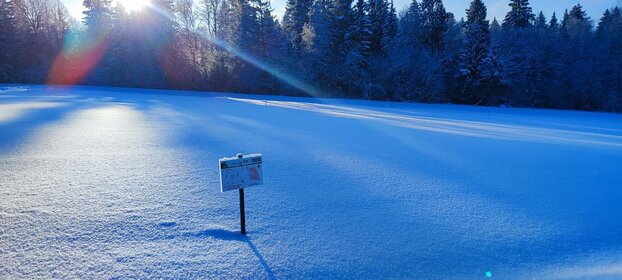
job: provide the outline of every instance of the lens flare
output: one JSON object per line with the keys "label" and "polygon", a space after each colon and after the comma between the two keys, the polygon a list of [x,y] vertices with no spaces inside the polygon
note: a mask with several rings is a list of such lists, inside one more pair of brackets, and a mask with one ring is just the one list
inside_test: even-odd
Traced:
{"label": "lens flare", "polygon": [[52,84],[74,85],[82,81],[93,69],[100,61],[108,49],[109,43],[110,32],[99,32],[98,34],[92,33],[71,33],[66,36],[63,48],[53,63],[48,76],[47,83]]}
{"label": "lens flare", "polygon": [[[48,76],[48,84],[63,84],[72,85],[80,82],[89,74],[100,61],[105,54],[109,46],[110,32],[99,32],[97,35],[89,34],[82,35],[78,34],[68,35],[63,49],[55,60]],[[328,96],[323,94],[316,88],[306,83],[268,63],[240,49],[233,46],[218,38],[213,37],[198,29],[193,29],[193,33],[211,42],[216,46],[236,57],[265,72],[285,83],[311,96]],[[138,3],[131,4],[153,10],[162,16],[172,21],[176,20],[174,16],[153,5],[149,4],[149,1],[138,1]],[[136,0],[127,1],[128,3]]]}

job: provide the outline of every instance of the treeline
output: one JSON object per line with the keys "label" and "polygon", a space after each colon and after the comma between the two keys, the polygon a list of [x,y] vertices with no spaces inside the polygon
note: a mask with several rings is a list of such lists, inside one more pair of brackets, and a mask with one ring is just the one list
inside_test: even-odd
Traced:
{"label": "treeline", "polygon": [[390,0],[288,0],[283,20],[276,20],[269,2],[259,0],[153,0],[151,8],[129,13],[121,6],[113,6],[111,0],[84,0],[86,10],[83,25],[72,20],[60,0],[0,0],[0,82],[80,84],[301,95],[403,101],[492,105],[609,111],[622,112],[622,16],[620,7],[609,8],[597,22],[589,18],[581,5],[577,4],[562,15],[553,14],[548,19],[542,12],[535,14],[527,0],[511,0],[504,19],[487,21],[487,10],[483,0],[472,0],[465,19],[457,19],[446,10],[441,0],[414,0],[405,10],[398,13]]}

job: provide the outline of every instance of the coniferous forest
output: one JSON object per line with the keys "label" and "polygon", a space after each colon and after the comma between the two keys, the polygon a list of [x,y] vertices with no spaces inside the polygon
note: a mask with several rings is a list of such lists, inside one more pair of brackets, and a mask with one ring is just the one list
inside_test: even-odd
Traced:
{"label": "coniferous forest", "polygon": [[509,0],[506,18],[488,20],[485,0],[472,0],[465,19],[458,19],[444,7],[442,0],[415,0],[404,10],[398,11],[389,0],[289,0],[282,21],[276,18],[268,0],[153,0],[151,7],[132,13],[108,0],[84,0],[85,15],[82,21],[72,18],[60,0],[0,0],[0,83],[71,84],[293,95],[434,103],[547,108],[622,112],[622,12],[620,6],[606,10],[599,19],[591,19],[580,4],[570,7],[562,14],[546,15],[531,9],[529,0]]}

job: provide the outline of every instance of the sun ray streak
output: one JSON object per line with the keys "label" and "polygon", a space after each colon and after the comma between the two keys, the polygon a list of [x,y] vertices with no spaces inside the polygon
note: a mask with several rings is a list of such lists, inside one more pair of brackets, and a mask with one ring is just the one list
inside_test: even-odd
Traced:
{"label": "sun ray streak", "polygon": [[[228,43],[214,36],[210,36],[205,32],[195,28],[189,31],[209,41],[218,47],[236,57],[271,75],[276,78],[301,91],[313,97],[326,96],[316,88],[287,73],[280,70],[276,67]],[[148,5],[147,8],[151,9],[170,20],[175,21],[175,17],[169,13],[153,5]]]}

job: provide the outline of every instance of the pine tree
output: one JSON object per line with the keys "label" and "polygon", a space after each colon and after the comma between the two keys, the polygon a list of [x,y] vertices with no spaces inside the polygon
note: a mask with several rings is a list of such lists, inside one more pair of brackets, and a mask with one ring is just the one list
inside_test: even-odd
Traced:
{"label": "pine tree", "polygon": [[406,42],[410,46],[414,47],[420,45],[420,39],[422,36],[420,32],[422,28],[422,22],[420,6],[417,0],[413,0],[409,6],[402,16],[399,21],[399,36],[401,40]]}
{"label": "pine tree", "polygon": [[555,12],[554,12],[549,23],[549,30],[553,33],[554,33],[558,32],[559,28],[559,23]]}
{"label": "pine tree", "polygon": [[330,46],[329,61],[332,70],[331,77],[331,83],[338,92],[353,96],[361,94],[350,87],[351,81],[349,74],[351,66],[345,64],[347,55],[353,50],[355,44],[352,40],[352,33],[353,11],[351,7],[352,0],[331,0],[328,5],[327,14],[329,21],[328,37]]}
{"label": "pine tree", "polygon": [[84,21],[85,25],[91,30],[103,30],[106,32],[110,30],[111,26],[112,13],[111,4],[112,0],[84,0],[83,4],[86,9],[83,13],[85,14]]}
{"label": "pine tree", "polygon": [[310,21],[308,16],[314,0],[287,0],[285,12],[283,18],[283,28],[290,42],[290,45],[294,55],[300,55],[302,48],[302,34],[304,25]]}
{"label": "pine tree", "polygon": [[383,30],[384,30],[382,42],[383,46],[383,54],[386,55],[398,32],[398,20],[396,10],[394,6],[393,0],[390,0],[387,12],[387,16],[385,19]]}
{"label": "pine tree", "polygon": [[320,60],[325,61],[330,48],[330,42],[328,37],[329,21],[327,17],[328,11],[328,2],[325,0],[319,0],[314,2],[309,13],[309,22],[305,24],[302,38],[306,53]]}
{"label": "pine tree", "polygon": [[601,105],[596,102],[598,90],[594,89],[597,85],[592,81],[592,74],[597,66],[596,62],[590,54],[593,53],[595,45],[591,42],[592,38],[592,23],[580,4],[575,6],[571,10],[565,13],[562,25],[561,47],[563,48],[561,62],[562,67],[561,71],[563,74],[558,77],[559,81],[562,86],[560,90],[563,94],[566,102],[565,107],[570,109],[593,110]]}
{"label": "pine tree", "polygon": [[[285,50],[284,41],[285,43],[285,38],[281,28],[278,22],[273,15],[273,10],[269,1],[259,1],[258,16],[259,32],[257,56],[270,66],[275,67],[280,64],[280,57]],[[260,91],[270,93],[278,91],[278,81],[271,74],[264,71],[260,73],[259,82]]]}
{"label": "pine tree", "polygon": [[491,33],[496,33],[500,31],[501,31],[501,26],[498,21],[496,17],[495,16],[490,24],[490,29]]}
{"label": "pine tree", "polygon": [[373,55],[385,55],[384,51],[386,50],[386,45],[396,33],[396,24],[397,20],[393,10],[391,4],[385,0],[370,0],[369,3],[367,12],[370,22],[370,53]]}
{"label": "pine tree", "polygon": [[570,19],[570,16],[568,10],[566,9],[563,16],[561,26],[562,30],[566,31],[567,30]]}
{"label": "pine tree", "polygon": [[568,16],[565,20],[565,27],[566,31],[570,33],[571,36],[584,35],[590,32],[592,28],[592,23],[586,12],[585,12],[580,4],[577,4],[569,11]]}
{"label": "pine tree", "polygon": [[597,34],[601,35],[605,34],[610,30],[605,30],[611,25],[612,15],[609,9],[606,9],[597,26]]}
{"label": "pine tree", "polygon": [[511,0],[509,6],[511,7],[511,11],[507,13],[503,23],[503,27],[511,29],[514,28],[524,28],[530,26],[532,21],[535,19],[535,15],[533,14],[532,9],[529,5],[529,0]]}
{"label": "pine tree", "polygon": [[394,5],[394,1],[390,0],[389,11],[389,20],[386,21],[387,25],[387,32],[390,36],[394,36],[397,35],[398,29],[398,18],[396,9]]}
{"label": "pine tree", "polygon": [[439,53],[443,51],[444,47],[444,34],[448,31],[449,25],[448,23],[450,18],[449,14],[447,13],[441,0],[422,0],[420,5],[422,24],[422,29],[420,33],[421,37],[421,43],[434,53]]}
{"label": "pine tree", "polygon": [[130,46],[128,41],[129,34],[127,29],[129,24],[128,14],[122,5],[117,4],[117,5],[112,11],[112,22],[113,30],[110,42],[110,48],[109,55],[106,61],[111,83],[115,85],[126,86],[133,86],[130,82],[130,74],[127,65],[129,65],[129,48]]}
{"label": "pine tree", "polygon": [[458,72],[456,76],[462,80],[462,87],[461,94],[453,100],[457,102],[478,103],[484,102],[488,97],[484,91],[483,85],[485,85],[489,82],[484,73],[489,71],[484,68],[489,65],[486,63],[489,59],[491,41],[490,36],[489,23],[486,18],[487,14],[487,8],[481,0],[473,0],[467,10],[466,33],[465,44],[460,56]]}
{"label": "pine tree", "polygon": [[538,31],[544,31],[548,29],[547,21],[542,11],[540,11],[535,21],[535,26]]}
{"label": "pine tree", "polygon": [[353,22],[352,27],[350,33],[350,39],[354,44],[354,48],[364,56],[369,56],[371,48],[372,26],[371,20],[367,12],[369,9],[369,3],[364,0],[357,0],[357,1],[353,8]]}
{"label": "pine tree", "polygon": [[351,8],[352,0],[333,0],[329,2],[327,13],[330,23],[330,27],[329,31],[332,51],[336,62],[344,58],[345,55],[349,50],[352,45],[351,36],[350,38],[351,27],[350,23],[353,16]]}
{"label": "pine tree", "polygon": [[618,112],[622,112],[622,12],[620,8],[616,7],[611,10],[607,10],[599,22],[597,32],[598,46],[595,51],[597,59],[597,69],[593,79],[598,86],[601,93],[599,99],[603,101],[600,110]]}

